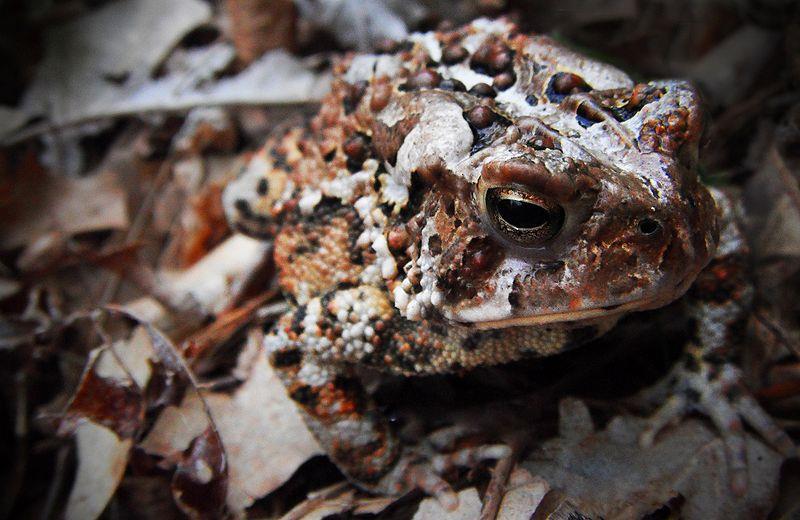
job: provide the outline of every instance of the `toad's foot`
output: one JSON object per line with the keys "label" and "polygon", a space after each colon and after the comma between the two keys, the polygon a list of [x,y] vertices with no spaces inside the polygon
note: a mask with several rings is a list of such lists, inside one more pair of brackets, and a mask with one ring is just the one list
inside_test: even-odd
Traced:
{"label": "toad's foot", "polygon": [[409,448],[404,450],[400,459],[392,471],[382,478],[378,487],[384,494],[399,495],[418,489],[436,498],[445,509],[454,510],[458,507],[458,497],[443,476],[457,468],[474,468],[485,461],[501,459],[510,455],[511,449],[507,446],[499,444],[463,448],[450,453],[437,453],[432,445],[413,449]]}
{"label": "toad's foot", "polygon": [[791,439],[762,408],[743,384],[740,370],[730,363],[715,364],[700,357],[698,348],[688,352],[687,361],[676,366],[667,381],[671,395],[661,407],[648,419],[648,423],[639,440],[644,447],[652,445],[657,434],[667,425],[678,421],[689,412],[696,411],[708,416],[722,435],[725,444],[732,489],[738,496],[745,493],[747,485],[747,465],[743,421],[759,433],[768,444],[788,458],[798,453]]}

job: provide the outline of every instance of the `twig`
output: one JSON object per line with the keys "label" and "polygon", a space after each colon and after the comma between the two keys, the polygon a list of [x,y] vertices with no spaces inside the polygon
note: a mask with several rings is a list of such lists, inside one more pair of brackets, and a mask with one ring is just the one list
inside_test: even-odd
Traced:
{"label": "twig", "polygon": [[327,501],[335,497],[339,497],[345,493],[350,486],[348,482],[340,482],[317,492],[309,494],[307,499],[284,515],[280,520],[299,520],[305,517]]}
{"label": "twig", "polygon": [[791,352],[793,353],[796,358],[800,359],[800,345],[795,341],[789,337],[782,325],[761,310],[756,310],[754,313],[754,317],[758,323],[764,327],[765,331],[769,333],[773,336],[774,340],[783,345]]}
{"label": "twig", "polygon": [[[155,202],[159,189],[166,181],[172,169],[172,160],[166,159],[160,166],[155,178],[146,195],[130,227],[123,240],[123,243],[129,243],[139,238],[152,212],[151,210]],[[101,306],[112,300],[119,286],[120,279],[119,275],[111,274],[97,305]]]}
{"label": "twig", "polygon": [[509,440],[508,444],[511,449],[509,455],[498,461],[492,471],[492,475],[485,494],[483,506],[479,520],[495,520],[505,493],[505,488],[512,470],[516,463],[520,454],[524,448],[525,442],[524,436],[520,435],[516,435]]}

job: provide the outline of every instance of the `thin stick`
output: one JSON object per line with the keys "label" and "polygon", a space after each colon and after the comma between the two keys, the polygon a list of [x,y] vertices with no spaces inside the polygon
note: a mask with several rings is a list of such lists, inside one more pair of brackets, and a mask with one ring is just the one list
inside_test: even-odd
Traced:
{"label": "thin stick", "polygon": [[479,520],[495,520],[498,513],[509,477],[524,446],[524,440],[522,435],[516,435],[509,440],[508,444],[511,449],[509,455],[498,461],[492,471],[492,476],[485,494],[483,506]]}

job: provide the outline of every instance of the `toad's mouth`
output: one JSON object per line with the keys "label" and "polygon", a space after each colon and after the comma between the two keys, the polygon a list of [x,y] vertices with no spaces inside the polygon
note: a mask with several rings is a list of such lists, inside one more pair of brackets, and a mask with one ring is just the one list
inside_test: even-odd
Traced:
{"label": "toad's mouth", "polygon": [[543,325],[555,323],[564,323],[590,320],[605,317],[615,316],[635,311],[651,309],[665,305],[669,300],[665,302],[664,298],[648,297],[623,303],[618,305],[589,308],[525,316],[520,316],[488,321],[468,323],[470,327],[480,330],[498,329],[521,326]]}

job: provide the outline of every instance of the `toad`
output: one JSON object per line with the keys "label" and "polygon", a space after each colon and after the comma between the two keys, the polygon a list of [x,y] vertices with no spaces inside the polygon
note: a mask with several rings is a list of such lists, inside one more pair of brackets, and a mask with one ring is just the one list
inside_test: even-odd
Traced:
{"label": "toad", "polygon": [[[354,368],[365,367],[404,376],[452,372],[563,352],[602,334],[628,313],[661,307],[683,297],[694,328],[685,354],[665,380],[673,395],[653,414],[641,439],[646,446],[665,425],[692,410],[708,415],[725,439],[733,488],[741,493],[747,483],[743,423],[747,423],[783,454],[794,453],[793,443],[744,388],[734,360],[737,334],[753,296],[745,268],[746,247],[729,199],[701,184],[696,170],[704,115],[697,91],[683,80],[634,82],[622,71],[579,54],[544,36],[521,34],[507,21],[481,19],[453,31],[416,34],[375,54],[351,54],[337,64],[332,89],[309,124],[287,130],[267,143],[223,194],[226,212],[235,230],[273,241],[280,287],[292,306],[263,340],[268,357],[317,439],[340,469],[363,490],[396,495],[418,487],[447,501],[453,496],[439,473],[448,463],[401,444],[360,383]],[[497,447],[460,454],[462,463],[506,453]]]}

